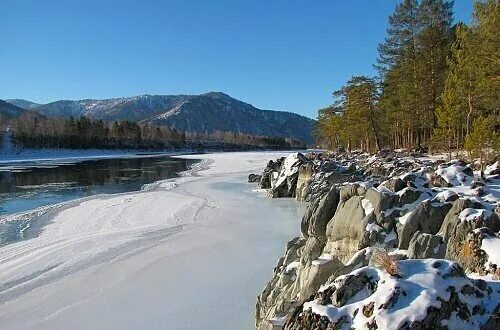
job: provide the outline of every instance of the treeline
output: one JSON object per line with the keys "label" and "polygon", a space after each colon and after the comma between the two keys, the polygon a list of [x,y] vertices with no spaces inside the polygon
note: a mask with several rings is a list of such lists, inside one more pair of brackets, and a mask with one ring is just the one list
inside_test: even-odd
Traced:
{"label": "treeline", "polygon": [[354,76],[341,88],[333,93],[334,103],[329,107],[319,110],[316,134],[329,148],[344,147],[348,149],[358,148],[371,151],[378,150],[384,147],[405,148],[430,147],[451,150],[465,147],[472,151],[480,147],[498,149],[500,122],[500,0],[475,1],[473,19],[470,27],[462,23],[453,25],[453,2],[440,0],[403,0],[395,9],[389,20],[386,39],[378,48],[379,55],[375,66],[379,73],[377,77]]}
{"label": "treeline", "polygon": [[130,121],[117,121],[110,123],[106,123],[101,120],[91,120],[85,117],[64,119],[60,118],[46,118],[28,112],[19,118],[10,121],[13,141],[18,147],[37,148],[70,148],[75,149],[98,148],[154,149],[193,147],[200,148],[209,147],[215,144],[231,146],[244,146],[264,148],[305,148],[304,143],[298,140],[278,137],[256,136],[246,134],[230,132],[216,132],[203,134],[182,132],[167,126],[157,126],[146,124],[140,124]]}
{"label": "treeline", "polygon": [[296,149],[301,148],[305,149],[306,145],[303,141],[296,139],[286,138],[274,136],[260,136],[234,132],[215,131],[210,133],[197,133],[190,132],[186,133],[186,141],[193,143],[221,143],[231,145],[254,146],[265,148],[267,147],[272,148],[291,148]]}

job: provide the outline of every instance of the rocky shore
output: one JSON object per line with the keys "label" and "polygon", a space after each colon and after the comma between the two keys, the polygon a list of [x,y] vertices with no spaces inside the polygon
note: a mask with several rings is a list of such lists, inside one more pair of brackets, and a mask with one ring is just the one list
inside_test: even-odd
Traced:
{"label": "rocky shore", "polygon": [[449,162],[417,153],[386,152],[376,155],[358,154],[293,154],[268,163],[262,174],[249,176],[249,181],[258,182],[262,189],[267,189],[270,197],[291,197],[310,203],[301,222],[301,236],[290,241],[274,269],[271,279],[257,298],[256,311],[256,329],[454,329],[459,328],[500,329],[500,237],[500,162],[488,165],[483,174],[473,169],[472,165],[458,160]]}

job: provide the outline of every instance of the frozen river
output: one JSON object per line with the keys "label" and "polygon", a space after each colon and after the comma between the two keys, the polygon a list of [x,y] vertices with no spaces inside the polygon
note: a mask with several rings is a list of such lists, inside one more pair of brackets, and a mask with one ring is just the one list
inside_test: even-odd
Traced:
{"label": "frozen river", "polygon": [[109,158],[79,161],[72,159],[43,160],[32,161],[0,163],[0,245],[5,244],[37,234],[33,232],[33,228],[29,218],[2,224],[1,219],[18,212],[22,212],[37,208],[99,194],[110,194],[137,191],[144,185],[160,180],[177,177],[179,172],[186,171],[197,160],[176,158],[165,156],[131,155],[120,158]]}
{"label": "frozen river", "polygon": [[193,159],[201,158],[205,170],[188,172],[181,178],[166,180],[150,186],[145,191],[92,197],[64,205],[41,216],[40,221],[47,223],[39,236],[0,247],[0,324],[10,329],[23,328],[51,329],[56,328],[81,328],[112,329],[121,328],[186,329],[249,329],[253,328],[255,299],[271,275],[271,271],[284,250],[287,241],[298,235],[304,205],[290,199],[269,199],[252,184],[245,183],[249,171],[259,172],[269,160],[285,154],[271,153],[223,153],[188,156]]}

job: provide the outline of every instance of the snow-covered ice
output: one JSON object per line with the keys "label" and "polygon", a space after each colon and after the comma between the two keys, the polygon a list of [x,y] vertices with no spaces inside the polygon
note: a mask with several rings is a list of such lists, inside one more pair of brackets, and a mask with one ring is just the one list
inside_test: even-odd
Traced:
{"label": "snow-covered ice", "polygon": [[252,329],[255,297],[264,285],[269,274],[285,243],[299,232],[299,222],[304,206],[290,199],[267,199],[263,193],[251,191],[256,187],[245,182],[249,171],[259,172],[269,160],[287,154],[272,152],[244,152],[184,156],[203,160],[195,171],[187,172],[180,178],[149,185],[139,192],[111,195],[100,195],[55,206],[38,220],[48,223],[38,237],[0,247],[0,327],[9,329],[24,328],[50,329],[59,328],[78,328],[108,329],[112,328],[213,329]]}

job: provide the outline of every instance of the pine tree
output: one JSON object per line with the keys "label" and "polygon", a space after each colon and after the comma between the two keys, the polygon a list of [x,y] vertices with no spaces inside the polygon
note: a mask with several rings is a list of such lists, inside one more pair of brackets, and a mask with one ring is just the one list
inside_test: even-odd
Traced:
{"label": "pine tree", "polygon": [[477,58],[474,52],[472,31],[463,24],[459,24],[456,29],[456,40],[451,49],[451,56],[449,60],[449,70],[447,83],[445,87],[445,93],[453,96],[453,101],[465,115],[466,136],[470,133],[473,116],[477,110],[477,103],[480,97],[480,92],[478,88],[478,67]]}
{"label": "pine tree", "polygon": [[472,45],[476,62],[476,81],[479,97],[477,104],[478,110],[481,115],[487,116],[496,123],[495,129],[499,130],[500,104],[500,0],[487,0],[485,1],[476,1],[474,7],[473,21],[471,27],[473,38]]}
{"label": "pine tree", "polygon": [[376,67],[382,80],[382,91],[381,104],[393,124],[391,128],[395,147],[403,146],[410,147],[413,142],[413,133],[414,127],[417,122],[421,107],[419,97],[421,86],[419,86],[419,75],[417,63],[417,36],[420,26],[418,19],[419,5],[417,0],[406,0],[397,5],[394,12],[389,18],[386,41],[378,46],[379,56]]}
{"label": "pine tree", "polygon": [[453,40],[452,19],[452,15],[453,2],[440,0],[422,0],[419,9],[419,22],[420,30],[417,35],[417,61],[418,69],[422,71],[419,77],[419,86],[421,86],[419,97],[422,103],[422,110],[418,117],[420,130],[417,134],[418,144],[423,141],[429,138],[436,121],[435,117],[435,113],[438,107],[442,104],[441,95],[444,89],[446,76],[447,64],[446,60],[450,52],[450,47]]}
{"label": "pine tree", "polygon": [[345,146],[350,152],[353,147],[359,147],[363,150],[369,151],[375,149],[380,152],[381,146],[381,116],[378,104],[379,97],[378,92],[378,87],[374,79],[364,76],[354,76],[343,87],[333,93],[334,99],[334,105],[319,111],[318,121],[316,128],[317,135],[324,139],[330,147],[338,147],[341,145]]}
{"label": "pine tree", "polygon": [[455,75],[449,74],[447,78],[446,85],[447,87],[442,95],[443,99],[443,105],[438,108],[436,112],[437,126],[433,131],[432,141],[434,146],[439,148],[444,145],[448,151],[450,161],[452,156],[452,147],[455,141],[455,146],[458,151],[459,145],[459,132],[461,128],[462,117],[462,112],[457,100],[455,85],[457,80]]}
{"label": "pine tree", "polygon": [[491,125],[485,117],[480,116],[474,121],[473,126],[473,130],[467,137],[465,144],[466,149],[468,150],[471,156],[471,160],[472,162],[475,158],[479,158],[481,174],[483,176],[485,153],[486,154],[487,149],[493,148],[498,138],[497,134],[494,133],[491,128]]}
{"label": "pine tree", "polygon": [[382,81],[383,91],[381,101],[381,106],[392,122],[392,134],[395,147],[403,146],[408,147],[419,145],[429,139],[436,121],[435,112],[441,104],[440,96],[443,91],[447,65],[446,60],[452,38],[452,2],[440,0],[423,0],[419,3],[415,0],[404,0],[401,4],[397,5],[395,11],[390,17],[386,40],[378,47],[379,55],[376,66],[379,70]]}
{"label": "pine tree", "polygon": [[374,79],[363,76],[355,76],[350,79],[344,89],[348,102],[346,105],[346,114],[347,118],[355,123],[350,125],[350,127],[356,128],[359,133],[363,133],[365,138],[364,145],[366,150],[370,150],[370,140],[374,142],[377,151],[380,151],[381,147],[380,136],[379,132],[381,128],[379,124],[380,115],[377,103],[378,103],[378,95],[377,86]]}

